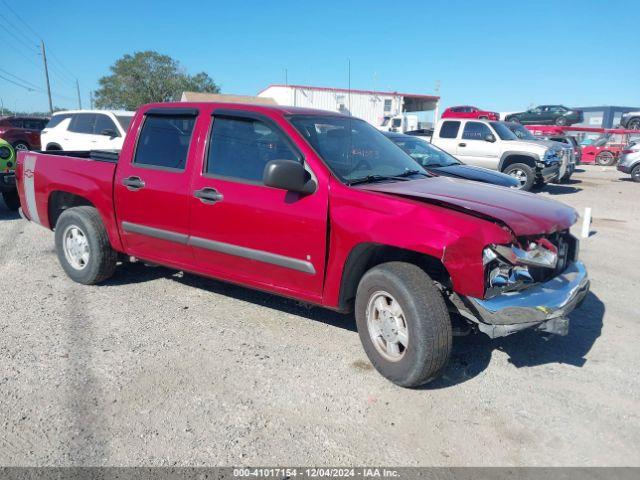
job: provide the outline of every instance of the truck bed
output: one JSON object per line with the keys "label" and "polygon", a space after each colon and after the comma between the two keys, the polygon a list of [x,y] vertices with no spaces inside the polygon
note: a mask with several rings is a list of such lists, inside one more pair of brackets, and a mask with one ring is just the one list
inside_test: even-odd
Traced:
{"label": "truck bed", "polygon": [[60,207],[65,208],[73,205],[75,196],[96,207],[101,215],[110,238],[116,248],[120,243],[116,225],[113,197],[113,182],[119,155],[119,151],[96,151],[57,151],[37,152],[31,151],[19,153],[16,174],[16,180],[24,217],[51,229],[55,226],[56,214]]}

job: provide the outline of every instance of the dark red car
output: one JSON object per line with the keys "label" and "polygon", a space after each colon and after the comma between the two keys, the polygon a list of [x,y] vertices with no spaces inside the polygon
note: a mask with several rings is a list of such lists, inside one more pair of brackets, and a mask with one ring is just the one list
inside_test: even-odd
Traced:
{"label": "dark red car", "polygon": [[40,134],[48,122],[49,118],[24,116],[9,116],[0,118],[0,137],[11,144],[16,151],[27,150],[41,150]]}
{"label": "dark red car", "polygon": [[446,109],[441,116],[441,118],[473,118],[497,121],[499,120],[499,115],[497,112],[485,111],[473,106],[454,106]]}
{"label": "dark red car", "polygon": [[451,353],[453,330],[451,312],[468,323],[468,327],[496,338],[529,328],[562,335],[568,333],[568,314],[581,303],[590,288],[585,266],[578,260],[578,241],[568,232],[579,216],[573,208],[546,198],[503,187],[432,175],[368,122],[338,113],[292,107],[211,103],[172,103],[141,106],[133,119],[121,151],[19,153],[16,177],[24,218],[53,230],[59,262],[69,277],[82,284],[103,283],[117,271],[120,258],[134,258],[284,296],[342,312],[353,312],[365,351],[379,372],[401,386],[417,386],[440,376]]}

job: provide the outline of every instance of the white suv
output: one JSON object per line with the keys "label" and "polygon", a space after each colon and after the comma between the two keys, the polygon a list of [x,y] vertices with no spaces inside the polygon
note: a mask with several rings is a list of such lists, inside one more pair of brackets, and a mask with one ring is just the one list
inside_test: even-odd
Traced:
{"label": "white suv", "polygon": [[121,149],[127,130],[135,112],[125,111],[80,110],[78,111],[64,111],[54,113],[45,128],[41,133],[41,143],[43,150],[59,150],[76,151]]}
{"label": "white suv", "polygon": [[520,181],[522,190],[530,190],[534,185],[548,182],[557,178],[560,168],[561,148],[544,146],[541,142],[520,140],[503,122],[474,119],[447,119],[438,121],[432,137],[432,143],[457,158],[464,163],[500,171],[512,176]]}

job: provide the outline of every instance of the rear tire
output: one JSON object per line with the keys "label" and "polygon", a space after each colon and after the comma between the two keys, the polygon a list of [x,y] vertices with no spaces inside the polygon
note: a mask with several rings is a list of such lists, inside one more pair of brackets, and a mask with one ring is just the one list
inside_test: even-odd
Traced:
{"label": "rear tire", "polygon": [[417,387],[435,379],[440,376],[448,361],[452,345],[452,332],[451,321],[442,295],[425,272],[415,265],[402,262],[389,262],[377,266],[367,272],[360,281],[356,295],[355,312],[358,331],[363,347],[372,364],[382,376],[402,387]]}
{"label": "rear tire", "polygon": [[519,124],[520,122],[521,124],[520,120],[516,117],[510,117],[505,120],[505,121]]}
{"label": "rear tire", "polygon": [[18,142],[16,142],[12,145],[16,152],[21,151],[27,151],[29,150],[29,146],[27,143],[20,141]]}
{"label": "rear tire", "polygon": [[7,208],[11,211],[16,211],[20,208],[20,203],[19,196],[17,190],[10,191],[6,191],[2,192],[2,196],[5,204]]}
{"label": "rear tire", "polygon": [[601,166],[611,166],[615,163],[616,159],[614,154],[612,152],[608,151],[603,151],[599,153],[598,154],[595,159],[597,164]]}
{"label": "rear tire", "polygon": [[76,282],[87,285],[97,284],[111,277],[115,271],[118,255],[111,247],[107,233],[98,211],[94,207],[86,206],[81,206],[65,210],[58,218],[55,229],[55,242],[57,255],[60,262],[67,275]]}
{"label": "rear tire", "polygon": [[640,118],[634,118],[628,123],[628,127],[627,128],[631,130],[640,130]]}
{"label": "rear tire", "polygon": [[567,124],[567,120],[565,117],[561,116],[555,119],[555,124],[559,126],[566,126]]}
{"label": "rear tire", "polygon": [[507,167],[502,172],[513,177],[520,181],[520,190],[529,191],[532,189],[536,180],[536,175],[534,170],[529,166],[525,164],[521,163],[516,163]]}
{"label": "rear tire", "polygon": [[640,184],[640,164],[634,167],[631,172],[631,177],[634,182],[639,182]]}

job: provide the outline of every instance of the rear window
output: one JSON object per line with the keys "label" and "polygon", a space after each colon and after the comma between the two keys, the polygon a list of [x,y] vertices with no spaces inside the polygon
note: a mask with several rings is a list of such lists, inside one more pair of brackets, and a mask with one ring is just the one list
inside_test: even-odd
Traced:
{"label": "rear window", "polygon": [[460,126],[460,121],[445,121],[442,125],[439,134],[439,138],[457,138],[458,133]]}
{"label": "rear window", "polygon": [[134,160],[134,164],[173,170],[185,170],[187,155],[196,118],[195,116],[175,115],[146,115],[144,123],[137,144]]}
{"label": "rear window", "polygon": [[72,114],[58,114],[60,115],[56,115],[52,116],[48,123],[46,124],[45,128],[49,129],[55,127],[65,120],[69,118],[71,118]]}

